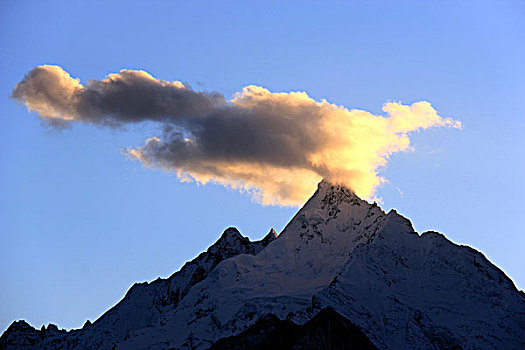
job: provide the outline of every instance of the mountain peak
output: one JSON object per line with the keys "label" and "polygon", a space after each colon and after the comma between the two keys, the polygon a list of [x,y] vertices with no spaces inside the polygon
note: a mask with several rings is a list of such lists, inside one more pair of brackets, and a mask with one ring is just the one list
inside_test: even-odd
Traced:
{"label": "mountain peak", "polygon": [[326,179],[321,180],[318,185],[318,190],[322,190],[321,191],[325,190],[330,190],[341,191],[348,195],[351,195],[356,196],[355,192],[350,187],[345,185],[341,183],[330,181]]}
{"label": "mountain peak", "polygon": [[329,207],[339,206],[344,203],[349,203],[361,205],[362,204],[367,204],[367,202],[358,197],[352,189],[345,185],[323,179],[318,185],[318,187],[316,191],[303,208],[315,206],[322,209]]}
{"label": "mountain peak", "polygon": [[261,240],[261,241],[265,243],[265,245],[269,244],[269,243],[278,238],[278,235],[276,231],[272,228],[271,228],[267,235]]}
{"label": "mountain peak", "polygon": [[231,240],[235,240],[245,238],[238,230],[237,228],[233,227],[228,227],[223,233],[220,238],[219,240],[226,240],[230,241]]}
{"label": "mountain peak", "polygon": [[318,185],[318,189],[290,222],[287,227],[298,221],[303,225],[312,225],[316,226],[322,223],[326,224],[330,221],[336,221],[343,226],[349,225],[351,220],[360,221],[366,216],[371,215],[385,216],[385,213],[375,203],[371,204],[357,196],[353,190],[341,184],[333,183],[327,180],[322,180]]}

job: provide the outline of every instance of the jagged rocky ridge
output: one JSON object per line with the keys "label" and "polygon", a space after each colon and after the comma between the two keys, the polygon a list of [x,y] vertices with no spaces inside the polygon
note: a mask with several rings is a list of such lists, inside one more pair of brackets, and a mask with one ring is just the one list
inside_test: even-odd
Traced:
{"label": "jagged rocky ridge", "polygon": [[123,300],[92,324],[86,324],[82,329],[65,332],[52,328],[38,331],[21,321],[13,323],[0,339],[0,348],[135,349],[207,349],[219,339],[236,335],[248,329],[265,315],[272,314],[281,320],[288,320],[300,325],[309,321],[322,309],[330,307],[361,329],[378,349],[525,349],[525,297],[505,274],[474,249],[454,244],[437,232],[416,233],[408,220],[393,210],[386,213],[377,206],[360,199],[349,189],[323,181],[314,195],[294,217],[278,237],[272,231],[260,242],[251,242],[234,229],[228,229],[214,245],[169,278],[133,286]]}

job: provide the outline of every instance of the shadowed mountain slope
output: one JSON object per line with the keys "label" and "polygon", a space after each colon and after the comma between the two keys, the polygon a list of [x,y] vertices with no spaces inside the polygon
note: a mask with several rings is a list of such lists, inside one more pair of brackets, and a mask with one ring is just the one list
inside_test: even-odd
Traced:
{"label": "shadowed mountain slope", "polygon": [[297,350],[301,349],[310,350],[327,349],[350,350],[378,350],[361,330],[331,308],[324,308],[310,320],[303,325],[298,325],[290,321],[280,320],[273,314],[269,314],[260,319],[251,327],[235,336],[221,339],[211,346],[209,350],[259,350],[268,349]]}

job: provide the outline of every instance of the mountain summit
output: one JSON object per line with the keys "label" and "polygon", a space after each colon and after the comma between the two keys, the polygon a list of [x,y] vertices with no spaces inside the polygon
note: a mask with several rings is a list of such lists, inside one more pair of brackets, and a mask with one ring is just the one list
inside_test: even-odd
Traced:
{"label": "mountain summit", "polygon": [[[231,347],[256,338],[259,348],[266,348],[285,329],[293,329],[294,335],[287,335],[285,340],[303,348],[321,348],[317,339],[325,339],[329,346],[340,348],[340,334],[355,334],[342,349],[359,348],[398,349],[525,349],[525,294],[517,290],[512,281],[480,253],[470,247],[456,245],[437,232],[416,233],[409,221],[393,210],[386,213],[376,204],[371,204],[359,198],[348,188],[322,181],[312,198],[303,206],[278,236],[272,229],[263,240],[252,242],[233,228],[227,229],[215,244],[168,278],[134,285],[122,300],[93,323],[87,323],[82,329],[65,331],[49,326],[38,331],[23,321],[14,322],[0,338],[0,349],[45,349],[52,348],[75,349],[200,349]],[[268,332],[269,337],[260,337],[260,332]],[[343,333],[329,333],[339,328]]]}

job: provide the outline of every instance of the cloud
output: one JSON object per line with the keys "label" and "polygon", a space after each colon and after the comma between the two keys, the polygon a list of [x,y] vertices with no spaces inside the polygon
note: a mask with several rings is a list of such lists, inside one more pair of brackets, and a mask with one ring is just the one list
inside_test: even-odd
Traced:
{"label": "cloud", "polygon": [[308,198],[322,178],[349,186],[360,196],[371,199],[379,185],[385,181],[378,173],[392,154],[410,149],[409,133],[417,130],[438,127],[461,128],[461,123],[450,118],[441,118],[429,102],[417,102],[411,105],[387,102],[383,107],[384,117],[361,110],[350,110],[323,100],[316,101],[303,92],[273,93],[261,87],[247,86],[229,101],[220,93],[198,92],[178,81],[170,82],[157,79],[143,71],[123,70],[102,80],[91,80],[83,85],[58,66],[39,66],[30,71],[12,92],[12,97],[26,104],[28,108],[50,123],[75,121],[112,127],[145,121],[156,122],[163,128],[159,135],[148,138],[143,146],[125,150],[127,156],[141,161],[144,165],[176,172],[182,181],[196,181],[203,184],[213,182],[247,193],[263,204],[300,205]]}
{"label": "cloud", "polygon": [[49,120],[56,119],[114,126],[126,123],[133,123],[145,121],[175,122],[183,116],[204,117],[224,105],[225,99],[221,94],[197,92],[178,81],[170,82],[156,79],[144,71],[123,70],[116,74],[110,74],[103,80],[90,80],[85,86],[80,83],[78,79],[74,79],[59,66],[42,65],[33,69],[16,86],[12,93],[12,97],[25,103],[29,109],[36,111],[40,116]]}

